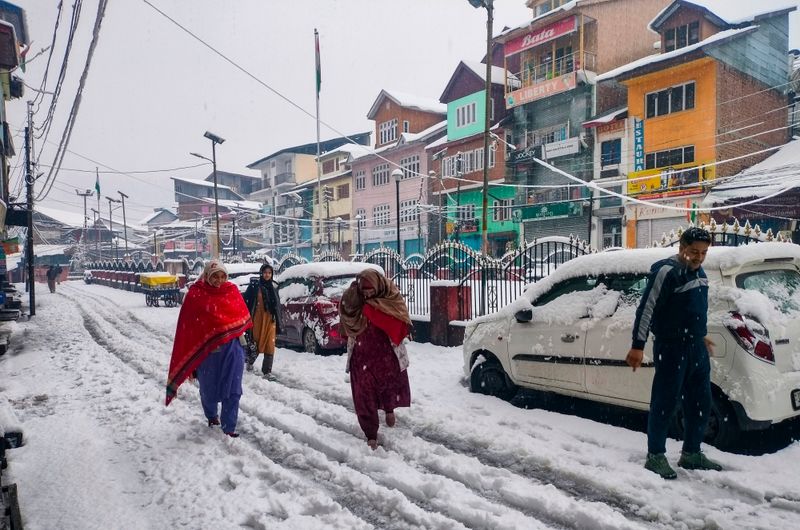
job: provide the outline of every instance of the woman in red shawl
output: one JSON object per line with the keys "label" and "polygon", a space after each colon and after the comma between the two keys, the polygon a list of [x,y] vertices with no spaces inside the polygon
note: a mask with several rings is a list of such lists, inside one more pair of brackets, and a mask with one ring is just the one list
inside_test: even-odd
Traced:
{"label": "woman in red shawl", "polygon": [[[235,430],[238,417],[239,400],[241,396],[245,354],[240,338],[252,325],[249,312],[236,286],[227,280],[227,273],[222,263],[212,259],[206,266],[202,274],[190,287],[182,305],[178,320],[167,384],[166,406],[174,398],[181,383],[195,371],[199,384],[201,401],[209,427],[220,424],[224,433],[232,437],[239,437]],[[221,419],[218,413],[218,405],[221,401]]]}
{"label": "woman in red shawl", "polygon": [[384,410],[386,425],[392,427],[396,423],[395,407],[410,407],[410,390],[407,372],[408,360],[403,341],[411,329],[411,322],[405,301],[394,283],[380,272],[372,268],[361,272],[343,295],[340,307],[340,323],[348,338],[348,353],[347,368],[349,372],[355,411],[370,448],[376,449],[379,422],[378,409]]}

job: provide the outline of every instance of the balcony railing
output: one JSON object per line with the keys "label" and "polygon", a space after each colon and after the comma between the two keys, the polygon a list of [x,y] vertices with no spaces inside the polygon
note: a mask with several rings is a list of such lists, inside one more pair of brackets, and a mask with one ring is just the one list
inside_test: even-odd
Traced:
{"label": "balcony railing", "polygon": [[291,172],[283,172],[285,173],[280,173],[275,176],[274,180],[275,186],[279,186],[285,184],[295,184],[295,173]]}
{"label": "balcony railing", "polygon": [[553,61],[549,61],[536,65],[529,63],[523,66],[522,71],[514,74],[520,79],[522,87],[532,86],[576,71],[583,70],[595,71],[596,65],[596,53],[584,51],[583,54],[577,52],[557,58]]}

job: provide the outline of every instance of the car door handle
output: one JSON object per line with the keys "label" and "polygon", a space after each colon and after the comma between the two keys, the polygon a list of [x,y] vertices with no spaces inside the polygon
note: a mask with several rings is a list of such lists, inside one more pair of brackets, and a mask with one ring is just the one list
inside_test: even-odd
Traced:
{"label": "car door handle", "polygon": [[578,335],[576,334],[572,334],[569,333],[561,335],[561,341],[567,343],[571,343],[575,341],[578,337]]}

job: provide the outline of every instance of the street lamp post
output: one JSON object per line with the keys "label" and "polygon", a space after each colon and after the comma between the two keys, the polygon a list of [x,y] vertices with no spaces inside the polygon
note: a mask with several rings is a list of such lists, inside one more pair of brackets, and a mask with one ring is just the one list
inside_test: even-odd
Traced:
{"label": "street lamp post", "polygon": [[355,217],[355,218],[357,222],[357,251],[359,256],[360,256],[362,252],[361,241],[361,223],[362,217],[359,213]]}
{"label": "street lamp post", "polygon": [[100,235],[99,230],[97,226],[98,221],[100,218],[100,212],[92,207],[91,210],[93,213],[93,221],[95,237],[95,251],[98,260],[102,260],[102,248],[99,243]]}
{"label": "street lamp post", "polygon": [[[113,234],[113,216],[112,203],[120,203],[121,200],[111,198],[113,197],[106,197],[109,202],[109,218],[110,224],[111,240],[110,242],[112,250],[114,248],[113,239],[114,239]],[[118,250],[118,242],[117,244],[115,254],[115,261],[119,261]]]}
{"label": "street lamp post", "polygon": [[218,200],[218,191],[217,170],[215,150],[217,144],[222,144],[226,140],[208,131],[206,131],[203,136],[212,141],[212,158],[210,161],[208,158],[196,153],[189,153],[192,155],[205,160],[212,162],[213,170],[214,199],[215,207],[216,241],[214,256],[215,258],[219,258],[221,246]]}
{"label": "street lamp post", "polygon": [[[84,211],[84,215],[83,232],[81,236],[82,247],[85,253],[86,246],[87,228],[88,217],[87,219],[87,197],[92,196],[94,192],[88,189],[84,192],[79,192],[76,188],[76,195],[83,197]],[[86,259],[85,257],[82,259]]]}
{"label": "street lamp post", "polygon": [[396,215],[397,237],[397,247],[396,247],[398,255],[402,255],[401,250],[400,218],[400,182],[402,179],[404,174],[402,170],[396,167],[391,174],[395,181],[396,187]]}
{"label": "street lamp post", "polygon": [[340,255],[342,251],[342,246],[341,231],[343,220],[339,215],[336,219],[337,229],[338,252],[339,251]]}
{"label": "street lamp post", "polygon": [[[492,49],[491,51],[493,16],[493,0],[467,0],[474,8],[485,7],[487,11],[486,64],[485,89],[485,108],[483,168],[482,213],[481,229],[482,235],[482,253],[484,257],[488,257],[488,234],[487,230],[488,218],[488,174],[490,154],[489,149],[490,127],[490,112],[492,100],[491,95],[491,87]],[[481,315],[486,315],[487,291],[486,274],[481,274],[482,295],[481,300]]]}
{"label": "street lamp post", "polygon": [[128,248],[127,229],[126,216],[125,203],[125,199],[129,197],[119,190],[117,193],[121,196],[121,200],[123,213],[123,220],[125,240],[125,255],[128,256]]}

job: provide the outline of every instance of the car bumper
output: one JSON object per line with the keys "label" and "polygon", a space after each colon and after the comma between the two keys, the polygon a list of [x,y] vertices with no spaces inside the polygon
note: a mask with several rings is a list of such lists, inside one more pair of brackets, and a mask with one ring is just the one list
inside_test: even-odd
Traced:
{"label": "car bumper", "polygon": [[774,374],[770,377],[763,377],[756,373],[734,385],[728,387],[737,389],[729,397],[736,411],[743,429],[750,430],[762,428],[766,423],[775,424],[794,417],[800,417],[800,372]]}

